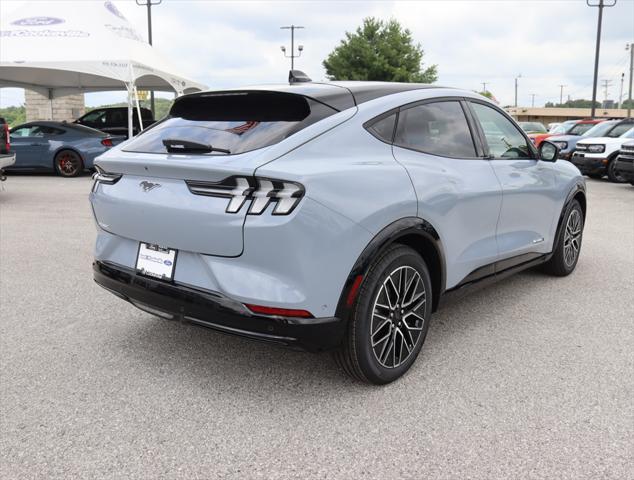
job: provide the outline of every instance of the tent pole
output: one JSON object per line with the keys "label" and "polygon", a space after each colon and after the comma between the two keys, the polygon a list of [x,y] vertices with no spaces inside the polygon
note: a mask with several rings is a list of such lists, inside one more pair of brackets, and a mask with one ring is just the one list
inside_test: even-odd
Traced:
{"label": "tent pole", "polygon": [[133,117],[132,96],[132,92],[130,84],[127,84],[128,92],[128,137],[130,140],[133,136]]}
{"label": "tent pole", "polygon": [[140,129],[140,131],[143,131],[144,127],[143,126],[142,118],[140,110],[139,100],[138,95],[138,91],[136,85],[134,87],[134,91],[136,106],[138,117]]}

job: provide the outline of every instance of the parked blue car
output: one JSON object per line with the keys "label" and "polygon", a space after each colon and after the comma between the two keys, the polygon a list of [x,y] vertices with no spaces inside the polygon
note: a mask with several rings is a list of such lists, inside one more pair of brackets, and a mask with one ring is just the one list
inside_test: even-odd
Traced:
{"label": "parked blue car", "polygon": [[125,137],[114,137],[98,130],[80,125],[62,122],[44,121],[26,123],[15,127],[9,131],[12,151],[16,154],[15,164],[10,167],[7,171],[54,171],[64,177],[73,177],[79,175],[82,171],[93,168],[93,162],[95,158],[105,152],[111,147],[123,141]]}

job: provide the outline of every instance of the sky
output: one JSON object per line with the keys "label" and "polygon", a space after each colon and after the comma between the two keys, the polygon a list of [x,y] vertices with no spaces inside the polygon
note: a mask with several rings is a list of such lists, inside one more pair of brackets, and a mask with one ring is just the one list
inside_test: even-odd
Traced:
{"label": "sky", "polygon": [[[562,84],[564,99],[591,98],[598,8],[587,7],[585,0],[438,0],[416,1],[254,1],[164,0],[152,9],[154,47],[169,58],[180,74],[207,85],[210,89],[286,81],[290,64],[279,48],[284,44],[290,53],[290,33],[279,26],[294,24],[306,27],[296,32],[296,43],[305,47],[295,67],[306,72],[313,80],[327,80],[322,61],[339,43],[347,31],[354,31],[366,17],[373,16],[385,20],[394,18],[411,31],[415,42],[420,43],[425,52],[424,65],[438,65],[438,84],[481,91],[484,83],[502,105],[514,103],[514,80],[518,75],[518,104],[530,107],[534,98],[535,107],[550,101],[558,103]],[[626,77],[624,95],[626,99],[629,53],[625,49],[626,44],[634,41],[634,0],[617,0],[616,6],[604,9],[599,77],[600,85],[609,80],[608,98],[618,100],[622,72]],[[117,7],[145,38],[147,33],[146,9],[136,5],[135,0],[113,0]],[[124,100],[124,92],[86,94],[86,104],[92,106]],[[3,88],[0,92],[0,106],[18,105],[24,102],[22,90]],[[23,5],[25,1],[1,0],[0,15]],[[599,101],[605,98],[602,86],[596,94]]]}

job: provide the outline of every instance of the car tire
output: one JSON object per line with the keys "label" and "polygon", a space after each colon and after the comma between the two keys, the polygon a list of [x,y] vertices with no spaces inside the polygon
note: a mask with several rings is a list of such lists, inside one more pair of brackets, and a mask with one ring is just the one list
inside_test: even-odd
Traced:
{"label": "car tire", "polygon": [[426,264],[419,254],[411,248],[397,244],[388,248],[373,262],[361,284],[351,313],[346,336],[340,348],[334,352],[335,361],[350,376],[361,381],[378,385],[389,383],[399,378],[412,366],[422,347],[428,330],[432,309],[432,291],[430,275]]}
{"label": "car tire", "polygon": [[578,201],[574,200],[568,208],[561,226],[561,231],[551,259],[543,265],[543,271],[551,275],[558,276],[566,276],[574,271],[579,257],[583,235],[584,221],[584,214]]}
{"label": "car tire", "polygon": [[617,171],[615,167],[616,167],[616,162],[614,159],[609,162],[607,169],[607,175],[610,182],[615,183],[625,183],[626,181]]}
{"label": "car tire", "polygon": [[54,161],[54,166],[56,171],[60,176],[69,178],[78,176],[84,170],[83,162],[79,154],[71,150],[62,150],[56,154]]}

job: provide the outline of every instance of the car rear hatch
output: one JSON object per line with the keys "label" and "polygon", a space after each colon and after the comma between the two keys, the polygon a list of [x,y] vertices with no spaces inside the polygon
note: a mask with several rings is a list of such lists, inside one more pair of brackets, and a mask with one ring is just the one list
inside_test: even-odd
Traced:
{"label": "car rear hatch", "polygon": [[[234,91],[189,95],[176,101],[168,117],[126,143],[99,157],[95,164],[101,172],[115,175],[96,182],[91,197],[94,213],[101,228],[116,235],[169,248],[220,256],[239,256],[243,249],[243,225],[248,208],[247,201],[235,212],[244,190],[243,178],[252,178],[255,168],[271,160],[267,152],[271,147],[319,120],[337,113],[336,109],[312,98],[293,93],[269,91]],[[239,198],[229,207],[235,196]]]}

